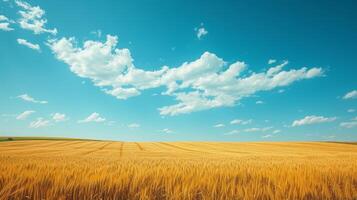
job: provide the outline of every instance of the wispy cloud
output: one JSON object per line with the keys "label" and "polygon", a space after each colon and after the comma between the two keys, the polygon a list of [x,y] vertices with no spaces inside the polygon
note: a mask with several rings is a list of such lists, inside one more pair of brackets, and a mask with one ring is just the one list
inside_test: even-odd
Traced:
{"label": "wispy cloud", "polygon": [[23,120],[27,118],[32,114],[36,112],[32,110],[28,110],[26,111],[25,111],[18,115],[16,117],[17,120]]}
{"label": "wispy cloud", "polygon": [[0,16],[0,30],[6,31],[10,31],[14,30],[14,29],[10,27],[10,23],[11,23],[13,22],[6,17],[7,16],[1,15]]}
{"label": "wispy cloud", "polygon": [[274,59],[269,59],[268,62],[269,66],[271,64],[273,64],[277,61]]}
{"label": "wispy cloud", "polygon": [[217,128],[225,127],[225,125],[223,124],[217,124],[212,127]]}
{"label": "wispy cloud", "polygon": [[355,109],[348,109],[347,112],[350,113],[354,113],[355,111]]}
{"label": "wispy cloud", "polygon": [[48,33],[55,35],[57,34],[57,30],[56,28],[52,29],[46,29],[45,26],[48,20],[43,17],[45,15],[45,11],[43,10],[38,6],[32,6],[26,2],[18,0],[14,1],[18,7],[19,6],[22,10],[18,11],[21,17],[18,21],[20,27],[24,29],[33,31],[35,34]]}
{"label": "wispy cloud", "polygon": [[197,38],[200,39],[202,39],[206,34],[207,36],[208,32],[203,26],[203,24],[201,24],[201,27],[195,28]]}
{"label": "wispy cloud", "polygon": [[251,128],[244,129],[244,132],[265,132],[272,129],[274,127],[263,127],[261,128],[255,127]]}
{"label": "wispy cloud", "polygon": [[102,117],[101,117],[99,113],[98,113],[95,112],[91,114],[86,118],[82,120],[79,120],[78,123],[82,123],[97,122],[102,122],[106,121],[106,119]]}
{"label": "wispy cloud", "polygon": [[336,120],[336,117],[327,117],[311,115],[312,116],[307,116],[302,119],[297,120],[293,121],[292,125],[293,127],[307,125],[322,123],[331,122]]}
{"label": "wispy cloud", "polygon": [[357,97],[357,90],[353,90],[349,92],[343,96],[343,99],[347,100],[348,99],[356,99]]}
{"label": "wispy cloud", "polygon": [[357,117],[354,118],[349,121],[345,122],[341,122],[340,125],[341,127],[348,128],[352,128],[357,127]]}
{"label": "wispy cloud", "polygon": [[264,104],[264,102],[260,100],[256,101],[256,104]]}
{"label": "wispy cloud", "polygon": [[42,118],[37,118],[37,120],[31,122],[29,126],[31,128],[38,128],[48,126],[50,125],[50,121],[48,120],[46,120]]}
{"label": "wispy cloud", "polygon": [[128,127],[131,128],[139,128],[140,126],[140,124],[136,123],[131,123],[133,124],[129,124]]}
{"label": "wispy cloud", "polygon": [[161,131],[168,134],[170,133],[173,133],[173,131],[167,128],[166,128]]}
{"label": "wispy cloud", "polygon": [[34,44],[30,42],[26,41],[28,40],[22,39],[17,39],[18,44],[23,45],[34,50],[36,50],[40,52],[40,46],[38,44]]}
{"label": "wispy cloud", "polygon": [[251,119],[247,120],[235,119],[231,121],[230,120],[230,124],[245,125],[252,123],[252,120]]}
{"label": "wispy cloud", "polygon": [[45,104],[49,103],[46,101],[40,100],[42,101],[38,100],[34,99],[34,98],[27,94],[21,94],[23,95],[19,95],[18,98],[22,99],[22,100],[34,103]]}

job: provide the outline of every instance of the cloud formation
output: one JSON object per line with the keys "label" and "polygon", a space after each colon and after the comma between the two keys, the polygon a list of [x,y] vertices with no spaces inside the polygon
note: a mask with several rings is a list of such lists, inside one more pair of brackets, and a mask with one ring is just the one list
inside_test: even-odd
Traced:
{"label": "cloud formation", "polygon": [[17,116],[16,117],[17,120],[23,120],[30,116],[32,114],[36,112],[32,110],[28,110],[26,111],[25,111]]}
{"label": "cloud formation", "polygon": [[52,119],[56,122],[60,122],[68,120],[68,119],[65,114],[59,113],[55,113],[52,115]]}
{"label": "cloud formation", "polygon": [[170,133],[173,133],[173,131],[167,128],[166,128],[161,131],[168,134]]}
{"label": "cloud formation", "polygon": [[49,103],[47,101],[43,101],[42,99],[42,101],[34,99],[34,98],[27,94],[21,94],[23,95],[19,95],[18,98],[22,99],[22,100],[34,103],[45,104]]}
{"label": "cloud formation", "polygon": [[281,70],[288,62],[269,68],[266,72],[243,74],[247,66],[244,62],[237,61],[229,65],[224,60],[209,52],[204,52],[199,59],[189,62],[185,62],[180,66],[170,68],[164,65],[160,70],[152,71],[148,71],[135,67],[129,49],[120,49],[116,48],[119,39],[116,36],[107,35],[105,42],[95,41],[89,40],[84,42],[83,47],[77,47],[75,38],[64,38],[56,40],[49,40],[48,44],[58,60],[60,60],[68,64],[72,72],[81,77],[91,79],[94,84],[102,89],[106,93],[114,96],[119,99],[125,99],[140,95],[142,90],[161,87],[166,87],[166,91],[161,95],[168,95],[176,98],[177,104],[161,107],[159,110],[161,115],[176,115],[210,109],[220,107],[233,106],[242,99],[250,96],[258,92],[271,90],[280,87],[287,86],[297,81],[321,76],[323,72],[321,68],[314,67],[309,69],[305,67],[299,69]]}
{"label": "cloud formation", "polygon": [[343,96],[343,99],[347,100],[348,99],[356,99],[357,97],[357,90],[354,90],[349,92]]}
{"label": "cloud formation", "polygon": [[48,120],[46,120],[42,118],[37,118],[37,120],[31,122],[29,126],[31,128],[38,128],[50,125],[50,121]]}
{"label": "cloud formation", "polygon": [[55,35],[57,34],[57,30],[56,28],[52,29],[46,29],[45,26],[48,20],[42,17],[45,15],[45,11],[43,10],[38,6],[32,6],[26,2],[18,0],[14,1],[18,7],[19,6],[22,10],[18,11],[21,17],[18,21],[20,27],[24,29],[33,31],[35,34],[48,33]]}
{"label": "cloud formation", "polygon": [[322,123],[331,122],[336,120],[336,117],[327,117],[311,115],[312,116],[306,116],[305,118],[298,120],[293,121],[292,125],[293,127],[307,125]]}
{"label": "cloud formation", "polygon": [[30,42],[27,41],[27,40],[19,38],[20,39],[17,39],[18,44],[23,45],[27,47],[35,50],[40,51],[40,46],[38,44],[34,44]]}
{"label": "cloud formation", "polygon": [[223,124],[217,124],[212,127],[217,128],[225,127],[225,125]]}
{"label": "cloud formation", "polygon": [[127,126],[130,128],[139,128],[140,126],[140,124],[134,123],[130,124]]}
{"label": "cloud formation", "polygon": [[252,123],[252,120],[251,119],[247,120],[235,119],[231,121],[230,120],[230,124],[245,125]]}
{"label": "cloud formation", "polygon": [[6,17],[7,16],[1,15],[0,16],[0,30],[6,31],[10,31],[14,30],[13,28],[9,27],[11,22],[13,22]]}
{"label": "cloud formation", "polygon": [[340,125],[341,127],[348,128],[352,128],[357,127],[357,117],[354,118],[350,120],[352,121],[345,122],[341,122]]}
{"label": "cloud formation", "polygon": [[199,27],[201,28],[197,28],[195,29],[197,38],[200,39],[202,39],[202,37],[208,34],[208,31],[203,27]]}
{"label": "cloud formation", "polygon": [[101,117],[99,113],[93,112],[95,113],[93,113],[86,118],[82,120],[79,120],[78,123],[82,123],[97,122],[102,122],[106,121],[106,119],[102,117]]}
{"label": "cloud formation", "polygon": [[269,59],[268,62],[269,66],[271,64],[273,64],[278,60],[273,59]]}

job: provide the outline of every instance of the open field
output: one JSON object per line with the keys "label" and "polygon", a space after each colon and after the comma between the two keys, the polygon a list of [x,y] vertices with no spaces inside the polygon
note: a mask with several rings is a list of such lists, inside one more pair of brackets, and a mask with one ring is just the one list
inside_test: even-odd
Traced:
{"label": "open field", "polygon": [[352,144],[319,142],[231,143],[199,142],[131,142],[43,140],[0,142],[0,199],[357,199],[357,144]]}

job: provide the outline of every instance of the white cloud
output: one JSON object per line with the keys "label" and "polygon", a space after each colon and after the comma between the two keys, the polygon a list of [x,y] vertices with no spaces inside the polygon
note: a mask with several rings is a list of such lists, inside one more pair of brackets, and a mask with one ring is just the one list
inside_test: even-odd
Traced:
{"label": "white cloud", "polygon": [[1,15],[0,16],[0,30],[6,31],[10,31],[14,30],[13,28],[9,27],[11,25],[9,24],[13,22],[6,17],[7,16]]}
{"label": "white cloud", "polygon": [[135,67],[129,50],[115,48],[119,39],[115,36],[107,35],[105,42],[93,41],[91,40],[85,41],[83,47],[77,47],[75,38],[64,38],[57,40],[50,40],[48,43],[56,57],[69,65],[72,72],[81,77],[91,79],[94,84],[99,87],[106,93],[114,96],[119,99],[125,99],[140,95],[142,90],[157,88],[164,86],[167,89],[161,94],[174,97],[177,101],[175,105],[164,106],[159,109],[161,115],[176,115],[221,107],[233,106],[242,99],[251,96],[260,91],[268,91],[277,88],[289,85],[300,80],[321,76],[323,72],[321,68],[313,68],[309,69],[305,67],[297,70],[295,69],[284,71],[282,69],[287,63],[287,62],[271,68],[266,72],[254,73],[242,75],[247,66],[244,62],[238,61],[229,65],[222,59],[211,53],[207,52],[203,53],[199,59],[191,62],[185,62],[180,66],[170,68],[164,65],[160,70],[154,71],[147,71]]}
{"label": "white cloud", "polygon": [[254,128],[248,128],[243,130],[246,132],[264,132],[272,129],[274,127],[265,127],[261,128],[253,127]]}
{"label": "white cloud", "polygon": [[26,2],[18,0],[14,1],[19,7],[23,9],[23,10],[18,11],[21,17],[18,21],[20,27],[24,29],[33,31],[35,34],[48,33],[55,35],[57,34],[57,29],[46,29],[45,26],[48,20],[42,17],[45,15],[45,11],[43,10],[38,6],[32,6]]}
{"label": "white cloud", "polygon": [[13,28],[9,27],[10,23],[6,22],[0,22],[0,30],[6,31],[10,31],[15,30]]}
{"label": "white cloud", "polygon": [[68,120],[68,119],[65,114],[58,113],[54,113],[52,116],[52,119],[56,122],[60,122]]}
{"label": "white cloud", "polygon": [[271,133],[276,134],[277,134],[281,132],[281,130],[275,130]]}
{"label": "white cloud", "polygon": [[223,124],[217,124],[212,127],[217,128],[225,127],[225,125]]}
{"label": "white cloud", "polygon": [[231,121],[230,120],[230,124],[234,124],[245,125],[252,123],[252,120],[251,119],[247,120],[235,119]]}
{"label": "white cloud", "polygon": [[91,31],[91,35],[92,34],[98,37],[99,39],[102,35],[102,31],[98,29],[99,30]]}
{"label": "white cloud", "polygon": [[357,90],[352,90],[354,91],[351,91],[344,95],[343,99],[356,99],[357,97]]}
{"label": "white cloud", "polygon": [[19,95],[18,98],[20,98],[25,101],[31,102],[34,103],[45,104],[49,103],[46,101],[42,101],[36,100],[32,97],[27,94],[21,94],[23,95]]}
{"label": "white cloud", "polygon": [[274,136],[270,134],[269,134],[262,136],[262,138],[269,138]]}
{"label": "white cloud", "polygon": [[127,126],[130,128],[139,128],[140,126],[140,124],[134,123],[130,124]]}
{"label": "white cloud", "polygon": [[352,121],[345,122],[341,122],[340,125],[341,127],[348,128],[352,128],[357,127],[357,117],[354,118],[350,120]]}
{"label": "white cloud", "polygon": [[38,128],[42,127],[47,126],[51,123],[50,122],[49,120],[45,120],[42,118],[37,118],[37,120],[31,122],[29,126],[31,128]]}
{"label": "white cloud", "polygon": [[82,123],[97,122],[102,122],[106,121],[106,119],[102,117],[100,117],[100,114],[95,112],[93,113],[86,118],[82,120],[79,120],[78,123]]}
{"label": "white cloud", "polygon": [[161,131],[168,134],[170,133],[173,133],[173,131],[167,128],[166,128]]}
{"label": "white cloud", "polygon": [[347,112],[351,113],[355,112],[355,109],[348,109]]}
{"label": "white cloud", "polygon": [[238,130],[233,130],[229,132],[224,134],[225,135],[232,135],[240,133],[240,131]]}
{"label": "white cloud", "polygon": [[204,36],[208,34],[208,31],[203,27],[199,27],[201,28],[195,28],[197,38],[200,39]]}
{"label": "white cloud", "polygon": [[264,102],[260,100],[256,101],[256,104],[264,104]]}
{"label": "white cloud", "polygon": [[19,39],[21,38],[17,39],[18,44],[23,45],[27,47],[35,50],[40,51],[40,46],[38,44],[34,44],[30,42],[26,41],[28,40],[23,39]]}
{"label": "white cloud", "polygon": [[0,15],[0,21],[8,21],[8,18],[6,16],[2,15]]}
{"label": "white cloud", "polygon": [[298,126],[314,124],[329,122],[335,121],[336,119],[336,117],[327,117],[311,115],[312,116],[306,116],[305,118],[298,120],[293,121],[292,125],[293,127]]}
{"label": "white cloud", "polygon": [[268,62],[269,66],[271,64],[273,64],[277,61],[274,59],[269,59]]}
{"label": "white cloud", "polygon": [[29,111],[25,111],[17,116],[16,119],[19,120],[23,120],[30,116],[32,114],[36,112],[32,110],[27,110]]}

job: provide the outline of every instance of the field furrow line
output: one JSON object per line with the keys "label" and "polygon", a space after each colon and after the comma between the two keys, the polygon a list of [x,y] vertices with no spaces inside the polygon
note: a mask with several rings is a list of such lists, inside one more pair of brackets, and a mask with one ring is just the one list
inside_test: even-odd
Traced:
{"label": "field furrow line", "polygon": [[110,143],[107,143],[100,147],[96,149],[83,153],[83,155],[86,155],[97,152],[104,149],[106,147],[111,144],[112,144],[112,142],[108,142]]}
{"label": "field furrow line", "polygon": [[122,157],[123,153],[124,142],[121,142],[120,151],[120,155],[118,156]]}
{"label": "field furrow line", "polygon": [[141,151],[146,151],[144,149],[139,143],[135,142],[135,143],[137,146]]}
{"label": "field furrow line", "polygon": [[171,148],[178,149],[190,152],[206,153],[210,153],[208,152],[207,152],[196,150],[183,147],[182,147],[175,145],[163,142],[159,142],[159,144],[160,144],[171,147]]}

